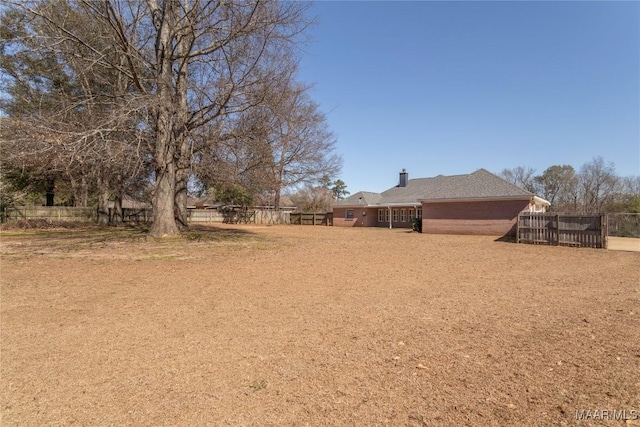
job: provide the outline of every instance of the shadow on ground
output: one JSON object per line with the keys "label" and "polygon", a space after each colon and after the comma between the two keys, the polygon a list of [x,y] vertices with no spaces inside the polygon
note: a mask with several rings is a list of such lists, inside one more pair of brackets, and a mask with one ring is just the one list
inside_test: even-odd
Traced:
{"label": "shadow on ground", "polygon": [[120,247],[141,244],[145,245],[150,244],[159,247],[173,247],[199,243],[233,244],[255,240],[257,234],[249,230],[224,226],[195,225],[173,237],[158,239],[148,236],[149,226],[131,225],[116,227],[109,227],[86,224],[81,225],[76,224],[59,224],[43,228],[28,227],[19,228],[14,226],[10,228],[3,228],[0,233],[1,253],[8,254],[25,251],[35,253],[74,252],[114,246]]}

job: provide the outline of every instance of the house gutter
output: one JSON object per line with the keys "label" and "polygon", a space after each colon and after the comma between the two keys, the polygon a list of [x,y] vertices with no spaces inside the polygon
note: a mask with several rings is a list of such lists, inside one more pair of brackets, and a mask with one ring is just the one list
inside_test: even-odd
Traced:
{"label": "house gutter", "polygon": [[533,201],[537,203],[542,204],[548,206],[552,205],[551,204],[550,202],[544,199],[537,196],[534,196],[532,200]]}
{"label": "house gutter", "polygon": [[487,197],[483,198],[479,197],[471,198],[462,198],[440,199],[420,199],[420,202],[427,203],[452,203],[465,202],[488,201],[494,201],[517,200],[530,200],[536,199],[550,204],[549,202],[536,196],[507,196],[503,197]]}
{"label": "house gutter", "polygon": [[335,205],[332,207],[339,208],[348,208],[357,207],[362,208],[362,207],[366,208],[370,208],[401,207],[407,207],[412,206],[417,207],[421,206],[421,203],[417,203],[392,203],[376,204],[364,205],[360,204],[360,205],[356,204],[350,205]]}

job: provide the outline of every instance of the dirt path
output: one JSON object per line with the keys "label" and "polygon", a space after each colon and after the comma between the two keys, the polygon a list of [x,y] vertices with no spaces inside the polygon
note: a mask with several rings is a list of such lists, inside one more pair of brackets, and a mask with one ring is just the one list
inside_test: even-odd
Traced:
{"label": "dirt path", "polygon": [[315,425],[444,425],[513,426],[590,425],[575,419],[577,410],[640,410],[640,285],[638,279],[639,253],[498,243],[487,237],[422,235],[399,230],[293,226],[271,227],[243,227],[196,231],[186,240],[157,243],[129,233],[116,238],[96,233],[20,235],[0,233],[1,337],[0,396],[2,425]]}

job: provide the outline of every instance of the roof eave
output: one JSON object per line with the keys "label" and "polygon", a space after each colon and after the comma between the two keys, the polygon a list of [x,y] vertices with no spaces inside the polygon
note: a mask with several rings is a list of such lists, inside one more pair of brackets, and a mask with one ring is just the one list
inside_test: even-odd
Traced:
{"label": "roof eave", "polygon": [[533,197],[533,198],[536,203],[542,204],[546,206],[550,206],[551,204],[550,202],[540,197],[536,196]]}
{"label": "roof eave", "polygon": [[427,203],[450,203],[465,202],[488,201],[493,201],[516,200],[533,200],[537,196],[527,195],[522,195],[518,196],[507,196],[481,197],[459,198],[428,199],[420,199],[420,202]]}
{"label": "roof eave", "polygon": [[404,202],[390,203],[368,204],[367,205],[361,204],[337,204],[332,207],[337,208],[345,208],[343,207],[350,208],[356,207],[373,208],[395,207],[406,206],[414,206],[419,207],[422,203],[418,201],[419,202]]}

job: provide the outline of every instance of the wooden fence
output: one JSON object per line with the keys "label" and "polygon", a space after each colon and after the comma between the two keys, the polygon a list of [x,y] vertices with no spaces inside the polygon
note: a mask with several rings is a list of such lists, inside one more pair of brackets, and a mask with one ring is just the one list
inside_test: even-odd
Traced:
{"label": "wooden fence", "polygon": [[8,223],[13,223],[21,221],[35,221],[58,222],[95,222],[97,219],[97,210],[93,207],[76,207],[54,206],[24,206],[22,207],[12,207],[6,208],[4,220]]}
{"label": "wooden fence", "polygon": [[291,213],[287,211],[277,211],[270,209],[258,209],[254,211],[253,222],[259,224],[273,225],[276,224],[290,224]]}
{"label": "wooden fence", "polygon": [[519,243],[557,245],[598,248],[606,248],[607,242],[607,225],[606,215],[570,215],[550,213],[522,213],[518,216],[516,240]]}
{"label": "wooden fence", "polygon": [[212,209],[189,209],[187,213],[189,223],[206,223],[223,222],[225,218],[222,212]]}
{"label": "wooden fence", "polygon": [[333,225],[333,213],[290,213],[290,223],[297,225]]}
{"label": "wooden fence", "polygon": [[[153,219],[153,213],[152,209],[148,208],[122,208],[122,216],[121,221],[124,223],[133,223],[142,224],[151,223]],[[113,208],[109,208],[109,223],[119,223],[117,216],[116,210]]]}
{"label": "wooden fence", "polygon": [[[20,221],[45,221],[50,223],[63,222],[97,222],[97,209],[93,207],[70,207],[56,206],[52,207],[36,206],[6,208],[2,218],[2,222],[13,223]],[[290,224],[290,213],[285,211],[276,211],[268,209],[258,209],[251,208],[247,209],[220,211],[213,209],[188,209],[188,223],[243,223],[268,224]],[[153,219],[152,208],[122,208],[122,223],[151,223]],[[110,221],[116,222],[116,213],[113,208],[109,208],[108,213]]]}

